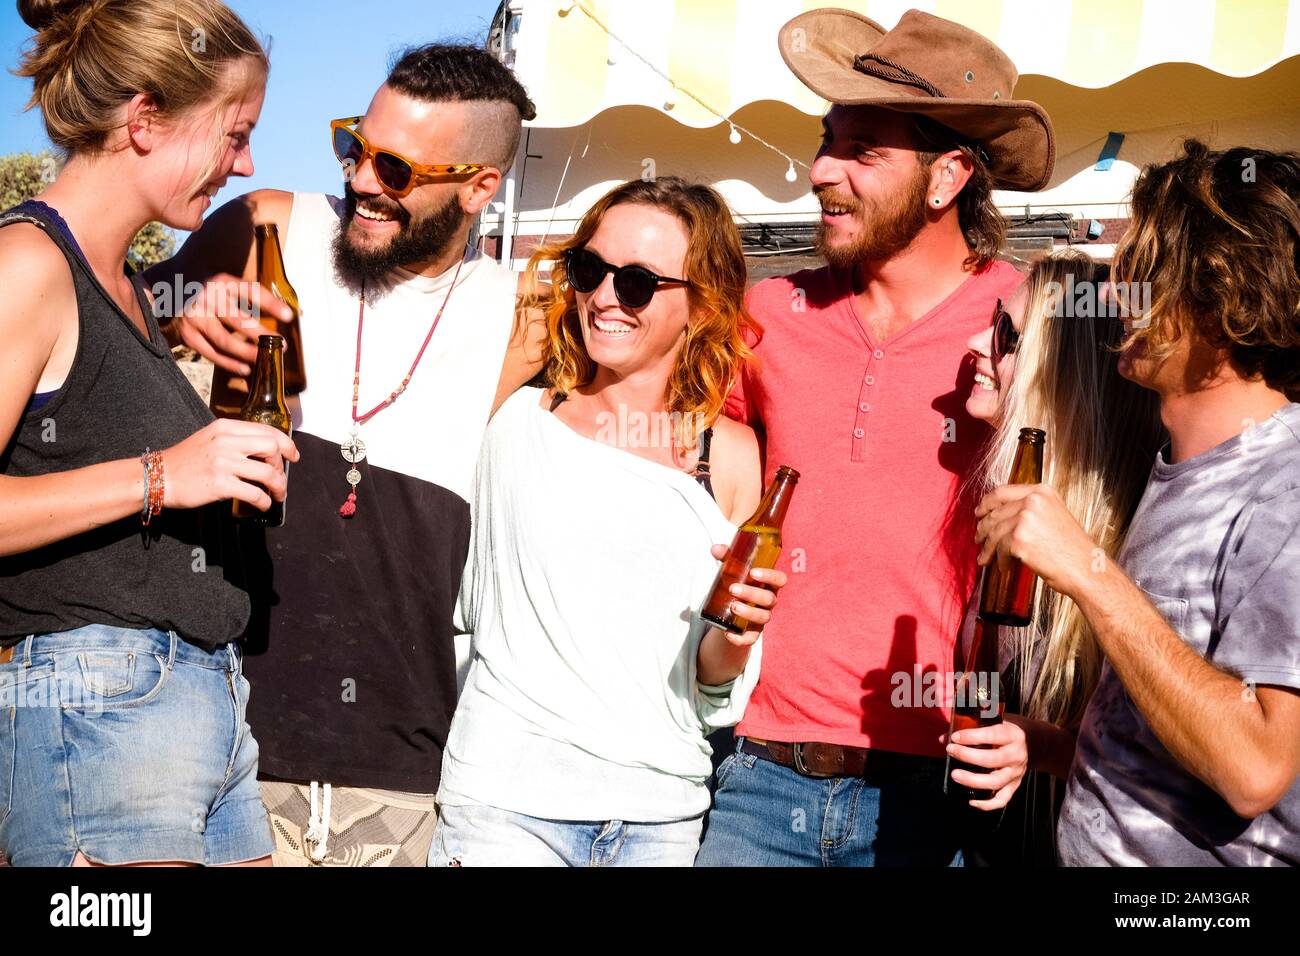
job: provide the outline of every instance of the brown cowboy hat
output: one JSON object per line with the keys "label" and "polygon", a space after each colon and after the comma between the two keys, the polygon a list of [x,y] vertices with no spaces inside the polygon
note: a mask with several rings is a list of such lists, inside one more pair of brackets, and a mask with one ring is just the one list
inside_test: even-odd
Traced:
{"label": "brown cowboy hat", "polygon": [[842,9],[817,9],[797,16],[782,27],[777,41],[786,64],[805,85],[832,104],[869,105],[926,115],[983,147],[996,188],[1032,191],[1044,188],[1052,174],[1055,156],[1054,134],[1048,115],[1037,103],[1010,98],[1019,75],[1010,59],[994,44],[971,28],[916,10],[908,10],[889,32],[867,17]]}

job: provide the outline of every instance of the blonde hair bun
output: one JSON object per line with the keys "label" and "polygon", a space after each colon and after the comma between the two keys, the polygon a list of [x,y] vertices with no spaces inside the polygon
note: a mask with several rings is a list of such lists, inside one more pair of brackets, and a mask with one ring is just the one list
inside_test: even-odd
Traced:
{"label": "blonde hair bun", "polygon": [[18,0],[17,7],[21,19],[34,30],[41,31],[45,30],[61,18],[73,14],[81,7],[95,0]]}
{"label": "blonde hair bun", "polygon": [[238,60],[252,60],[259,66],[246,77],[262,82],[268,65],[264,48],[242,20],[220,0],[18,0],[20,16],[39,31],[23,54],[16,75],[32,79],[33,86],[28,108],[39,106],[50,141],[67,155],[102,151],[112,133],[122,127],[120,109],[138,93],[150,93],[162,119],[183,114],[217,96],[230,95],[227,68]]}

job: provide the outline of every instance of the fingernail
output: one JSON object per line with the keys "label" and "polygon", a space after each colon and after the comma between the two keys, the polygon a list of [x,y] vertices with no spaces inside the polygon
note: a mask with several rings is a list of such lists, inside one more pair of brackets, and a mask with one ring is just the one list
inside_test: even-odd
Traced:
{"label": "fingernail", "polygon": [[729,589],[731,594],[738,596],[742,593],[742,586],[738,584],[732,584]]}

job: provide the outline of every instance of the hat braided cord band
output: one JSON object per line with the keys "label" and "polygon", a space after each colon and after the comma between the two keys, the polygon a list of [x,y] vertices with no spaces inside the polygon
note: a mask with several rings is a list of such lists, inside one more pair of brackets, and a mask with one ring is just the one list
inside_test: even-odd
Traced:
{"label": "hat braided cord band", "polygon": [[[854,60],[854,70],[891,81],[919,88],[934,98],[944,98],[943,94],[928,81],[894,61],[870,53],[856,56]],[[881,69],[876,63],[888,69]]]}
{"label": "hat braided cord band", "polygon": [[[891,81],[916,87],[926,92],[933,98],[946,98],[939,90],[926,80],[894,61],[870,53],[856,56],[854,62],[855,70]],[[991,158],[980,142],[966,138],[965,143],[978,153],[981,160],[987,165],[991,164]],[[880,63],[885,69],[873,64]]]}

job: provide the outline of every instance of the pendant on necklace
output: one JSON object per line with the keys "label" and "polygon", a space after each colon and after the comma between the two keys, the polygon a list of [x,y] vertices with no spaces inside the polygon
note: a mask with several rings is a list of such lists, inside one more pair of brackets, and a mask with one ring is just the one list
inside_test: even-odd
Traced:
{"label": "pendant on necklace", "polygon": [[339,507],[339,515],[344,518],[351,518],[356,512],[356,487],[361,479],[361,472],[354,466],[366,458],[366,444],[357,436],[358,429],[354,426],[352,430],[351,437],[340,445],[340,452],[344,460],[353,465],[346,474],[346,480],[351,487],[347,500]]}

